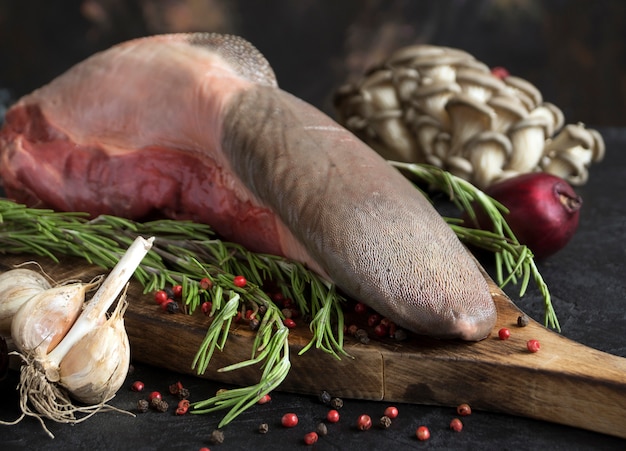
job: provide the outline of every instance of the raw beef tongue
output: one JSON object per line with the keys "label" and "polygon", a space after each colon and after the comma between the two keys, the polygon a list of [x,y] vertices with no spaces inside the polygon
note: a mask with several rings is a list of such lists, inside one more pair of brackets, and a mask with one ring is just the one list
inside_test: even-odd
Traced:
{"label": "raw beef tongue", "polygon": [[5,125],[0,134],[0,175],[8,195],[27,204],[69,211],[86,211],[93,215],[110,214],[137,219],[157,216],[206,222],[225,238],[242,243],[253,250],[283,255],[303,262],[334,281],[346,293],[366,303],[401,326],[422,334],[477,340],[488,335],[495,322],[495,308],[483,275],[444,221],[413,186],[376,153],[317,109],[278,89],[269,63],[249,44],[238,37],[207,34],[160,36],[130,41],[93,56],[20,101],[8,111]]}

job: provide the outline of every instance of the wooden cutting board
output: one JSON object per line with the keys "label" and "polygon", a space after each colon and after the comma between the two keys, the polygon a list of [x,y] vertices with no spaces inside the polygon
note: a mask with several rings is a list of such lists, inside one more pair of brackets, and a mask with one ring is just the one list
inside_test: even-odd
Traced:
{"label": "wooden cutting board", "polygon": [[[279,389],[283,391],[316,395],[322,390],[347,398],[454,406],[466,401],[475,409],[500,412],[554,422],[626,438],[626,429],[623,424],[626,413],[626,359],[595,350],[560,336],[532,320],[526,327],[517,327],[517,318],[523,314],[486,274],[498,312],[498,320],[490,337],[478,343],[417,338],[402,341],[373,339],[366,345],[346,336],[345,350],[354,358],[344,357],[340,360],[314,348],[299,357],[298,353],[308,342],[311,334],[305,324],[291,331],[290,342],[292,369]],[[168,314],[163,312],[150,295],[144,295],[139,284],[133,284],[128,292],[129,306],[125,318],[134,360],[183,373],[193,374],[192,361],[208,327],[208,319],[203,315]],[[216,352],[208,369],[201,377],[232,384],[249,385],[257,382],[261,372],[255,367],[224,373],[216,372],[221,367],[250,358],[253,334],[245,324],[233,326],[224,352]],[[72,279],[90,280],[94,275],[103,273],[102,269],[71,259],[58,264],[42,258],[36,258],[46,272],[57,280]],[[0,272],[9,269],[11,265],[34,259],[27,256],[3,256],[0,260]],[[529,339],[538,339],[542,349],[537,353],[530,353],[525,346]],[[502,326],[511,329],[511,338],[505,341],[499,340],[497,332]]]}

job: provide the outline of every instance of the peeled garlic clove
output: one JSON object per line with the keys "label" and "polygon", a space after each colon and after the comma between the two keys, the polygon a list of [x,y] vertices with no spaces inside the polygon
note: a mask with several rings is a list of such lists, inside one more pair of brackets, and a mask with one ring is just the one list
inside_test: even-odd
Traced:
{"label": "peeled garlic clove", "polygon": [[71,348],[61,361],[59,368],[60,384],[66,388],[74,399],[89,404],[99,404],[107,401],[117,392],[122,385],[127,375],[130,362],[130,346],[127,334],[125,330],[122,314],[116,311],[104,324],[93,329]]}
{"label": "peeled garlic clove", "polygon": [[92,284],[73,283],[48,289],[37,294],[19,308],[13,319],[11,326],[11,335],[16,346],[21,353],[28,354],[35,352],[45,355],[54,349],[63,338],[71,327],[80,313],[84,302],[86,291],[91,288]]}
{"label": "peeled garlic clove", "polygon": [[0,335],[9,336],[11,332],[11,324],[14,316],[21,306],[35,295],[51,287],[48,281],[44,276],[37,272],[26,268],[19,268],[0,273]]}

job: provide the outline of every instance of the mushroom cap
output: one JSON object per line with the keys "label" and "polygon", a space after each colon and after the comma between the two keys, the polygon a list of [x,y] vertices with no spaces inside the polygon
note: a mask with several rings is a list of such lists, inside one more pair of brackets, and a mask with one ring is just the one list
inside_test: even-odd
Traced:
{"label": "mushroom cap", "polygon": [[441,131],[441,123],[437,120],[429,116],[421,115],[417,115],[409,124],[410,128],[413,132],[416,138],[417,142],[425,157],[434,154],[434,142],[435,138]]}
{"label": "mushroom cap", "polygon": [[457,155],[450,155],[445,161],[446,167],[447,165],[447,170],[453,174],[466,180],[471,180],[474,170],[472,163],[467,159]]}
{"label": "mushroom cap", "polygon": [[546,151],[548,152],[556,150],[562,150],[577,146],[581,146],[588,149],[593,149],[595,142],[594,134],[593,136],[582,124],[568,124],[551,140],[546,145]]}
{"label": "mushroom cap", "polygon": [[445,107],[451,97],[460,92],[460,87],[455,84],[432,83],[434,84],[422,85],[414,92],[409,102],[411,106],[415,107],[418,111],[431,116],[438,120],[442,124],[442,128],[447,128],[449,123],[448,114]]}
{"label": "mushroom cap", "polygon": [[487,105],[467,95],[461,94],[457,94],[449,99],[445,106],[447,112],[450,119],[450,125],[453,144],[453,150],[462,145],[470,139],[476,134],[482,131],[491,130],[495,112]]}
{"label": "mushroom cap", "polygon": [[529,111],[537,107],[543,101],[541,93],[533,84],[521,78],[513,76],[508,76],[502,80],[514,95],[518,96],[527,107]]}
{"label": "mushroom cap", "polygon": [[588,171],[585,165],[582,161],[584,159],[577,155],[578,150],[583,150],[579,147],[577,148],[571,148],[563,152],[559,152],[559,154],[553,158],[546,157],[542,162],[541,167],[543,171],[560,177],[567,181],[573,185],[583,185],[588,179]]}
{"label": "mushroom cap", "polygon": [[487,131],[477,135],[468,142],[465,147],[463,156],[469,159],[473,166],[473,175],[472,182],[480,188],[486,188],[502,173],[503,167],[512,151],[512,145],[507,136],[501,133],[492,131]]}
{"label": "mushroom cap", "polygon": [[485,89],[495,93],[506,90],[506,85],[502,80],[494,76],[490,72],[486,72],[470,68],[462,68],[457,71],[456,79],[458,84],[461,85],[462,89],[467,85],[474,85],[483,87]]}
{"label": "mushroom cap", "polygon": [[495,113],[493,128],[495,131],[506,132],[510,129],[512,125],[526,117],[528,113],[525,107],[521,103],[518,98],[507,95],[498,95],[491,98],[487,101],[487,105],[493,109]]}
{"label": "mushroom cap", "polygon": [[389,66],[406,65],[413,67],[422,66],[445,65],[454,65],[465,60],[475,60],[472,55],[462,50],[448,47],[429,45],[423,44],[419,44],[402,48],[392,53],[390,57],[385,61]]}

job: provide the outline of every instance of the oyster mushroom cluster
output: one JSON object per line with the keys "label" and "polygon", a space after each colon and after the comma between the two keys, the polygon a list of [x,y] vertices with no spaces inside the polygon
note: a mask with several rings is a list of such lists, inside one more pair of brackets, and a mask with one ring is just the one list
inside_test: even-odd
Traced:
{"label": "oyster mushroom cluster", "polygon": [[382,64],[369,71],[358,82],[346,84],[337,90],[334,101],[339,121],[387,159],[436,165],[485,189],[494,183],[523,173],[544,171],[563,178],[575,186],[587,182],[589,165],[603,158],[605,147],[601,135],[581,123],[564,125],[564,114],[553,104],[544,101],[538,89],[526,80],[510,75],[502,70],[494,71],[468,53],[458,49],[428,45],[416,45],[398,50]]}

